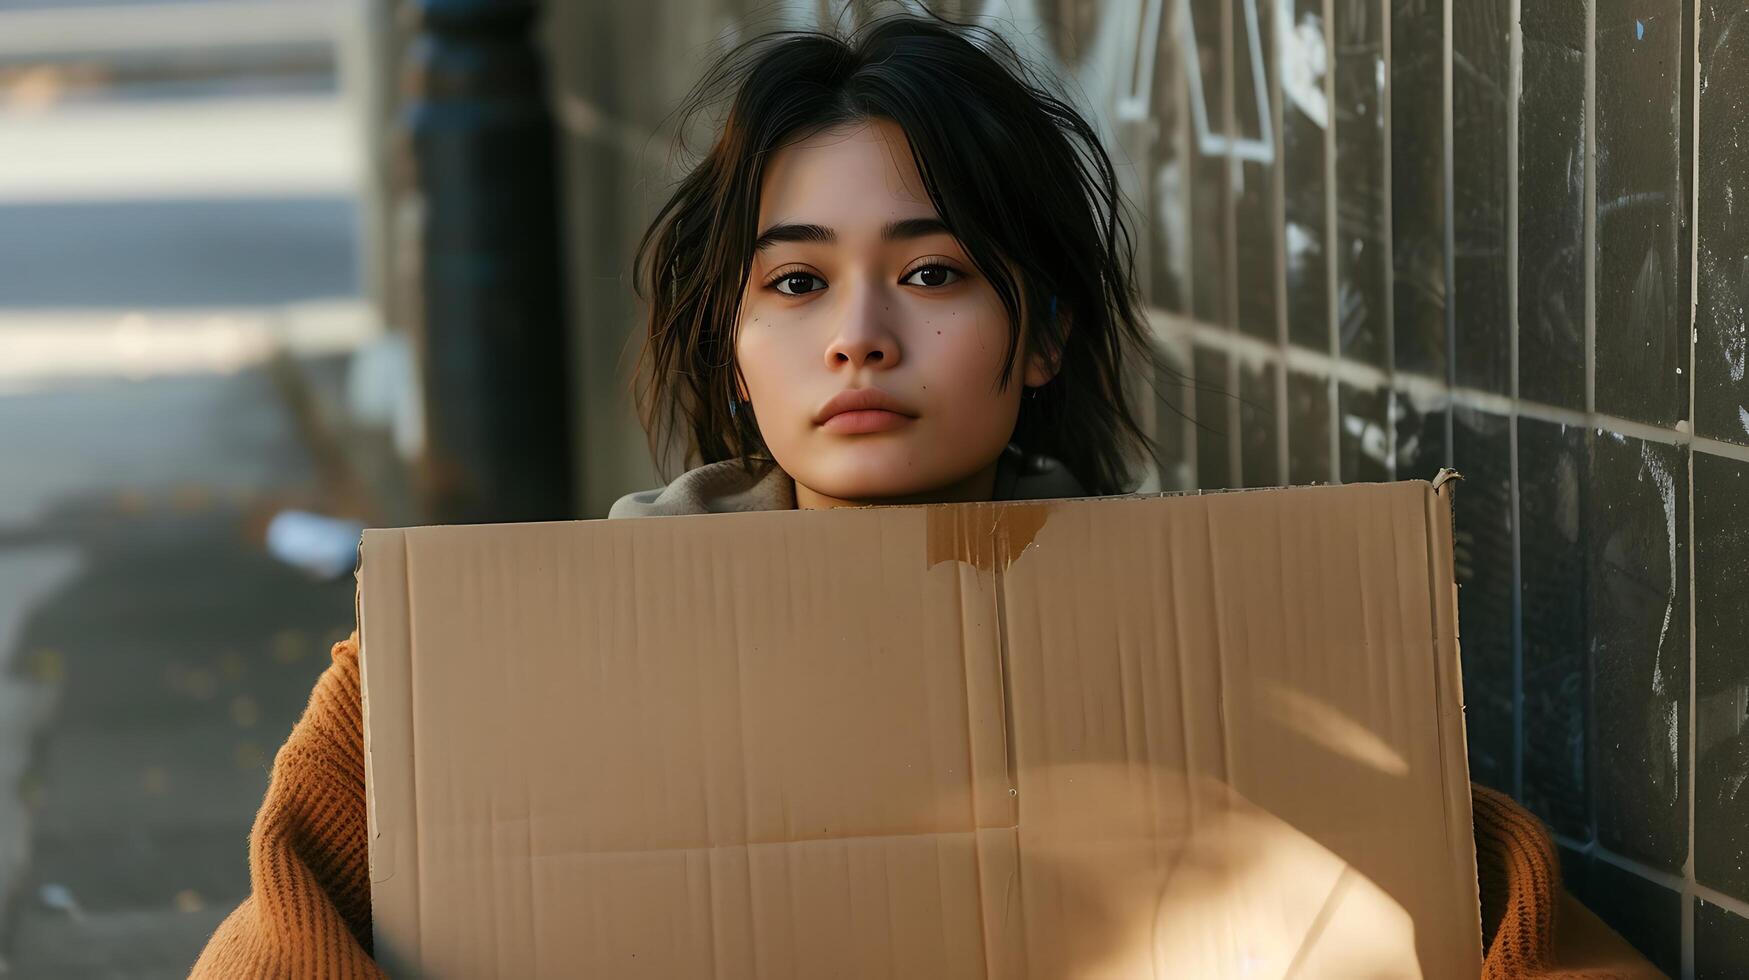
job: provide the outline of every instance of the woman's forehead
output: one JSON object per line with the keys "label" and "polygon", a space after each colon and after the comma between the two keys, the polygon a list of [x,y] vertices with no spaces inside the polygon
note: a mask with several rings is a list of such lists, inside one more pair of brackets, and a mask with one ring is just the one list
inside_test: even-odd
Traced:
{"label": "woman's forehead", "polygon": [[845,235],[878,232],[887,223],[905,218],[937,217],[901,128],[887,120],[876,120],[825,130],[778,150],[766,168],[761,189],[760,229],[779,224],[807,224],[824,226]]}

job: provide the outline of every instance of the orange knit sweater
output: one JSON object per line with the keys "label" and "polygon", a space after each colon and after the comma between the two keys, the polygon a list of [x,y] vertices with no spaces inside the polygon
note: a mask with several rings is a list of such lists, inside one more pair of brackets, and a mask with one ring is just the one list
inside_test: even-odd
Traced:
{"label": "orange knit sweater", "polygon": [[[245,978],[319,977],[349,980],[384,976],[372,959],[362,715],[356,634],[332,648],[332,663],[317,682],[306,711],[276,756],[268,792],[251,833],[249,854],[253,893],[222,922],[193,969],[196,980],[241,980]],[[1554,848],[1541,824],[1504,795],[1476,786],[1473,796],[1485,948],[1483,980],[1637,980],[1662,976],[1601,922],[1560,890]]]}

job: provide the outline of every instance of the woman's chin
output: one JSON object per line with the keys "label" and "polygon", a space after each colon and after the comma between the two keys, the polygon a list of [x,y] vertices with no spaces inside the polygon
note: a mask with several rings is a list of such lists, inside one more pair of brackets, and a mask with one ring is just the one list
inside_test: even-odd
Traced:
{"label": "woman's chin", "polygon": [[[807,444],[773,448],[778,462],[799,484],[824,497],[855,503],[914,503],[964,495],[966,480],[974,478],[983,466],[967,471],[968,456],[978,456],[977,447],[957,445],[947,453],[913,436],[921,434],[896,432],[877,435],[813,440]],[[992,461],[1001,453],[1001,443],[987,453]]]}
{"label": "woman's chin", "polygon": [[848,503],[867,504],[906,502],[912,498],[927,497],[936,488],[927,481],[906,481],[892,479],[890,475],[879,478],[860,478],[854,475],[836,474],[824,476],[813,483],[801,478],[797,481],[820,495]]}
{"label": "woman's chin", "polygon": [[802,472],[789,471],[798,483],[823,496],[846,502],[871,504],[932,502],[959,496],[969,475],[921,465],[910,459],[893,461],[860,459],[852,461],[838,460],[841,465],[804,467]]}

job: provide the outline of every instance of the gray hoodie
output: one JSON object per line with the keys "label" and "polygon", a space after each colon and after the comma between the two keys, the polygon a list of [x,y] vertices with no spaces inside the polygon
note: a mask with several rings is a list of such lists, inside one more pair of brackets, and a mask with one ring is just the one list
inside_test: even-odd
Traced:
{"label": "gray hoodie", "polygon": [[[729,460],[700,466],[685,473],[664,488],[634,492],[619,499],[611,508],[608,518],[671,516],[729,512],[794,509],[795,503],[794,481],[780,468],[773,465],[763,478],[751,479],[739,461]],[[1027,457],[1011,445],[998,461],[994,500],[1029,500],[1084,496],[1085,490],[1058,461],[1042,456]]]}

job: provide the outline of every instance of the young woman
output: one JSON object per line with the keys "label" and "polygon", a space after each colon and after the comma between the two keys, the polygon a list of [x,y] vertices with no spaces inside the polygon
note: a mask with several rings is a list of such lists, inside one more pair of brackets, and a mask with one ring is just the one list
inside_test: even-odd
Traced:
{"label": "young woman", "polygon": [[[847,39],[804,33],[770,34],[737,50],[711,70],[688,106],[693,112],[727,91],[733,100],[715,143],[662,209],[639,247],[636,281],[650,309],[641,388],[645,424],[659,456],[680,449],[699,465],[662,489],[628,495],[612,508],[614,517],[890,503],[1058,497],[1123,492],[1146,441],[1122,394],[1125,365],[1147,348],[1132,273],[1133,252],[1111,163],[1084,118],[1044,87],[999,36],[925,17],[878,20]],[[373,977],[361,717],[356,637],[338,645],[305,713],[281,751],[249,844],[254,893],[218,928],[194,975]],[[1492,976],[1532,975],[1549,968],[1553,851],[1539,825],[1503,797],[1479,789],[1476,808]]]}

